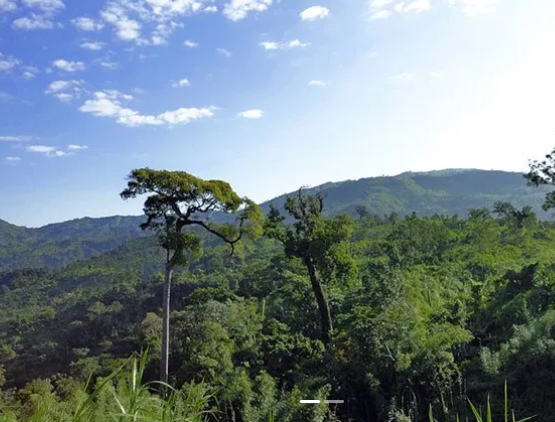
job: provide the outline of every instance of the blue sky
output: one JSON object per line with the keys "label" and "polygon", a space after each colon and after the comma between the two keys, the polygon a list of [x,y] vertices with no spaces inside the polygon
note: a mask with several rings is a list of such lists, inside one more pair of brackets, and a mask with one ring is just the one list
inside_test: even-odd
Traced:
{"label": "blue sky", "polygon": [[203,178],[228,180],[239,193],[260,202],[305,185],[411,171],[461,167],[525,171],[530,158],[539,158],[555,147],[555,53],[552,46],[555,35],[555,2],[549,0],[91,0],[0,0],[0,218],[19,225],[36,226],[78,217],[141,213],[141,200],[125,202],[118,198],[130,169],[143,166],[187,171]]}

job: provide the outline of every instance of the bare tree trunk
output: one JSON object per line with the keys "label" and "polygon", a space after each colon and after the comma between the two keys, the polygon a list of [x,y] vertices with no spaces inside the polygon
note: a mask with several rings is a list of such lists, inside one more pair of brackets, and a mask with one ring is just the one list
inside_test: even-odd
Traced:
{"label": "bare tree trunk", "polygon": [[333,332],[333,328],[330,308],[321,282],[317,275],[315,266],[311,259],[308,258],[304,260],[309,273],[312,289],[315,295],[320,315],[322,330],[322,340],[327,347],[331,346],[331,337]]}
{"label": "bare tree trunk", "polygon": [[161,369],[160,378],[162,382],[168,383],[169,377],[169,331],[171,284],[173,272],[173,265],[167,261],[165,271],[165,277],[163,291],[163,317],[162,338],[161,361]]}

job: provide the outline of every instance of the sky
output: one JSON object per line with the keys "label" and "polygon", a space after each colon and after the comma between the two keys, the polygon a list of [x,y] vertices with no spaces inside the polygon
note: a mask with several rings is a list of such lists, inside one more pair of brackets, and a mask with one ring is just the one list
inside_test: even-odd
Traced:
{"label": "sky", "polygon": [[132,168],[145,167],[186,171],[202,178],[227,180],[239,194],[260,202],[304,186],[315,186],[326,182],[446,168],[472,168],[526,171],[529,160],[541,158],[555,147],[555,2],[549,0],[53,0],[0,0],[0,218],[15,224],[34,227],[86,216],[140,215],[143,200],[123,201],[118,197]]}

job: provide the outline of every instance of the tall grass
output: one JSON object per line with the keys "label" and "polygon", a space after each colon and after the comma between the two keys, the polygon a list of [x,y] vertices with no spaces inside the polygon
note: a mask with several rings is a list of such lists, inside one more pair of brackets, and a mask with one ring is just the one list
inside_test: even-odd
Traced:
{"label": "tall grass", "polygon": [[91,378],[87,381],[81,398],[75,403],[73,412],[62,411],[62,404],[50,398],[44,398],[38,403],[30,416],[25,416],[23,412],[16,412],[11,413],[0,405],[0,422],[207,422],[214,413],[210,407],[213,397],[204,383],[191,383],[178,390],[159,382],[144,383],[143,377],[149,355],[145,353],[138,357],[132,357],[109,376],[99,382],[91,389]]}
{"label": "tall grass", "polygon": [[[488,396],[486,405],[485,414],[470,401],[469,402],[470,409],[475,422],[494,422],[492,414],[492,409],[489,396]],[[531,420],[535,417],[533,416],[517,420],[513,411],[509,411],[509,401],[507,384],[505,381],[504,390],[504,410],[503,415],[504,422],[523,422]],[[431,405],[429,408],[429,422],[440,422],[434,418]],[[456,422],[462,422],[458,415],[454,417]],[[467,419],[464,421],[468,421],[468,417]]]}
{"label": "tall grass", "polygon": [[[145,383],[143,378],[149,354],[145,353],[139,356],[134,356],[125,362],[109,376],[99,381],[94,388],[90,388],[92,377],[90,377],[74,406],[74,411],[63,410],[65,403],[58,402],[50,397],[43,397],[36,403],[33,411],[29,414],[3,408],[0,402],[0,422],[205,422],[218,420],[216,413],[212,408],[215,398],[204,383],[191,383],[178,390],[167,384],[156,382]],[[458,416],[445,416],[443,422],[502,422],[493,418],[492,407],[488,396],[484,413],[469,400],[470,418],[462,419]],[[530,417],[517,420],[513,411],[509,411],[509,402],[507,385],[505,382],[503,422],[525,422],[534,418]],[[428,422],[440,422],[434,417],[432,406],[429,407]],[[393,419],[414,422],[406,416],[399,415]],[[277,422],[275,414],[271,412],[267,422]]]}

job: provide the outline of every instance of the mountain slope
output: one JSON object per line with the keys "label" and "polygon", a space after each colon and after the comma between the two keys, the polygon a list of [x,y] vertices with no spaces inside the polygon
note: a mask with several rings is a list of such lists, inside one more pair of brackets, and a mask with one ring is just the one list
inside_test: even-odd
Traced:
{"label": "mountain slope", "polygon": [[[320,192],[324,194],[327,215],[333,215],[345,212],[354,215],[357,206],[365,205],[371,213],[383,216],[394,212],[401,216],[415,212],[422,217],[436,214],[464,216],[469,208],[491,208],[496,201],[512,202],[516,207],[531,205],[541,218],[550,218],[549,214],[542,212],[541,207],[549,187],[535,188],[527,187],[521,173],[460,169],[449,169],[424,173],[405,173],[390,177],[377,177],[324,184],[310,189],[311,193]],[[75,261],[90,258],[111,250],[132,239],[149,235],[139,229],[139,225],[145,218],[141,216],[127,217],[116,216],[96,219],[84,218],[46,226],[36,229],[29,229],[15,226],[0,220],[0,270],[23,268],[60,267]],[[272,204],[282,208],[287,194],[261,204],[262,209],[267,212]],[[213,214],[210,219],[219,221],[232,219],[232,216]]]}
{"label": "mountain slope", "polygon": [[[402,216],[415,212],[422,217],[436,214],[453,215],[465,215],[470,208],[490,208],[498,201],[510,202],[519,207],[530,205],[543,218],[550,217],[540,209],[546,193],[551,188],[547,187],[535,188],[526,186],[525,181],[521,173],[497,171],[455,169],[424,173],[404,173],[397,176],[367,178],[336,183],[329,183],[309,189],[313,192],[322,192],[325,196],[326,212],[331,215],[342,213],[354,214],[356,205],[365,205],[373,214],[386,215],[394,212]],[[266,211],[271,203],[281,207],[288,195],[283,195],[261,205]]]}

